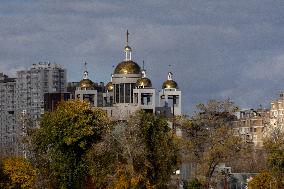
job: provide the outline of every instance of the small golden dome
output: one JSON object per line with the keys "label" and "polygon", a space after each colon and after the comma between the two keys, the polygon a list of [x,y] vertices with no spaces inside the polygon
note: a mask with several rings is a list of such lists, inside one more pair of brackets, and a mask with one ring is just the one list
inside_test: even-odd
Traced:
{"label": "small golden dome", "polygon": [[130,46],[126,45],[128,46],[125,46],[124,50],[127,51],[131,51],[132,50]]}
{"label": "small golden dome", "polygon": [[141,78],[137,80],[136,85],[138,88],[148,88],[152,87],[152,84],[150,79],[146,78]]}
{"label": "small golden dome", "polygon": [[140,74],[140,66],[138,64],[131,60],[127,60],[122,62],[117,65],[114,71],[114,74]]}
{"label": "small golden dome", "polygon": [[167,80],[163,83],[162,88],[163,89],[168,88],[166,89],[170,88],[174,88],[174,89],[178,88],[178,86],[176,82],[172,80]]}
{"label": "small golden dome", "polygon": [[109,82],[106,86],[106,88],[108,92],[112,92],[113,90],[113,86],[112,82]]}
{"label": "small golden dome", "polygon": [[93,87],[93,82],[89,79],[84,79],[80,81],[80,87],[83,89],[92,89]]}

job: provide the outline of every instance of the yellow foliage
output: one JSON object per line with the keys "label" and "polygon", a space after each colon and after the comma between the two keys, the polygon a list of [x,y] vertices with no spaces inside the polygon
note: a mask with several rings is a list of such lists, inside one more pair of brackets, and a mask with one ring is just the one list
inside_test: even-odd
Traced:
{"label": "yellow foliage", "polygon": [[[109,186],[109,189],[132,189],[139,188],[139,184],[140,184],[142,180],[140,176],[134,175],[133,175],[134,173],[131,174],[124,169],[122,168],[124,167],[119,166],[117,169],[117,178],[113,185]],[[151,187],[147,187],[147,189],[152,189]]]}
{"label": "yellow foliage", "polygon": [[260,189],[264,188],[263,189],[267,188],[276,189],[275,184],[275,182],[272,176],[269,172],[265,172],[261,173],[255,176],[249,183],[249,189]]}
{"label": "yellow foliage", "polygon": [[130,182],[132,186],[137,186],[140,180],[139,177],[132,177],[131,180],[131,182]]}
{"label": "yellow foliage", "polygon": [[19,186],[24,189],[28,189],[33,187],[36,176],[36,171],[34,167],[24,158],[20,157],[11,157],[6,159],[5,159],[3,163],[3,169],[4,173],[8,175],[11,181],[11,186]]}
{"label": "yellow foliage", "polygon": [[146,189],[154,189],[154,186],[151,185],[149,181],[147,181],[146,184]]}

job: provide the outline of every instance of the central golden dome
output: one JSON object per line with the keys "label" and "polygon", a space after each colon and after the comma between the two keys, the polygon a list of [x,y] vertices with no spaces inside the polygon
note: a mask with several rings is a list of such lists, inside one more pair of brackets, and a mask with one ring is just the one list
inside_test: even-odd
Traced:
{"label": "central golden dome", "polygon": [[80,87],[83,89],[92,89],[93,87],[93,82],[89,79],[84,79],[80,81]]}
{"label": "central golden dome", "polygon": [[166,89],[170,88],[173,88],[174,89],[178,88],[178,86],[176,82],[172,80],[167,80],[163,83],[162,88],[163,89],[168,88]]}
{"label": "central golden dome", "polygon": [[152,87],[152,84],[150,79],[146,78],[141,78],[137,80],[136,85],[138,88],[143,88]]}
{"label": "central golden dome", "polygon": [[140,71],[140,66],[138,64],[131,60],[126,60],[122,62],[117,65],[114,71],[114,74],[140,74],[141,70]]}

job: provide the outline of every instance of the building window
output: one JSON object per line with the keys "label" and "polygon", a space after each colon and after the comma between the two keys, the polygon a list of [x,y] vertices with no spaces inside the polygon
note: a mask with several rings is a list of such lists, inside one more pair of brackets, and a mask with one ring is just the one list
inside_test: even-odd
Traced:
{"label": "building window", "polygon": [[115,84],[115,102],[118,103],[119,103],[119,85],[117,84]]}
{"label": "building window", "polygon": [[124,84],[119,84],[120,91],[119,95],[120,93],[120,103],[124,103],[125,101],[124,102],[125,94],[124,96],[125,92]]}
{"label": "building window", "polygon": [[130,91],[131,93],[130,89],[130,85],[131,84],[127,83],[125,85],[125,103],[130,103]]}

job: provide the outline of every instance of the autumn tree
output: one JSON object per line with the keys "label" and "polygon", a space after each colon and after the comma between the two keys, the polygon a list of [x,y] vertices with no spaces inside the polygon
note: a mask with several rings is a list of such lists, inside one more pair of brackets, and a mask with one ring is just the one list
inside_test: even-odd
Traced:
{"label": "autumn tree", "polygon": [[277,189],[278,187],[276,185],[275,181],[272,176],[271,173],[267,172],[263,172],[253,177],[253,178],[248,184],[248,188],[251,189]]}
{"label": "autumn tree", "polygon": [[3,185],[7,185],[4,187],[10,188],[16,188],[29,189],[34,187],[34,184],[36,176],[36,170],[31,164],[28,160],[22,157],[8,157],[10,158],[5,158],[3,162],[3,172],[6,176],[6,180],[7,182]]}
{"label": "autumn tree", "polygon": [[104,133],[109,130],[109,120],[103,110],[97,109],[91,109],[90,105],[86,102],[74,101],[67,101],[65,102],[61,102],[56,110],[45,114],[40,123],[40,127],[29,131],[29,136],[27,141],[32,152],[32,158],[35,165],[39,170],[40,185],[39,188],[82,188],[86,180],[88,173],[87,167],[89,167],[84,160],[84,157],[93,144],[100,142]]}
{"label": "autumn tree", "polygon": [[[97,186],[98,188],[102,187],[115,188],[166,188],[172,173],[177,169],[178,159],[178,153],[174,137],[166,119],[141,111],[135,114],[126,122],[118,123],[115,127],[113,131],[106,136],[104,141],[95,145],[88,156],[88,161],[90,162],[91,172],[96,184],[100,183],[101,185]],[[98,176],[104,177],[106,181],[97,180]],[[100,168],[104,166],[104,170]]]}
{"label": "autumn tree", "polygon": [[4,173],[3,160],[2,156],[1,158],[0,156],[0,189],[3,189],[8,187],[8,185],[10,182],[11,181],[8,175]]}
{"label": "autumn tree", "polygon": [[213,177],[219,164],[228,162],[232,158],[234,158],[238,152],[242,149],[244,144],[239,137],[234,135],[231,124],[236,118],[233,113],[238,109],[230,100],[222,101],[211,100],[206,104],[200,104],[196,107],[200,110],[190,119],[186,119],[182,121],[181,126],[184,132],[185,138],[183,149],[188,151],[183,152],[187,155],[187,159],[195,168],[195,176],[208,187],[213,181]]}
{"label": "autumn tree", "polygon": [[284,187],[284,131],[278,128],[273,128],[270,132],[268,136],[264,139],[264,147],[267,154],[267,161],[270,173],[271,173],[275,180],[279,188]]}

